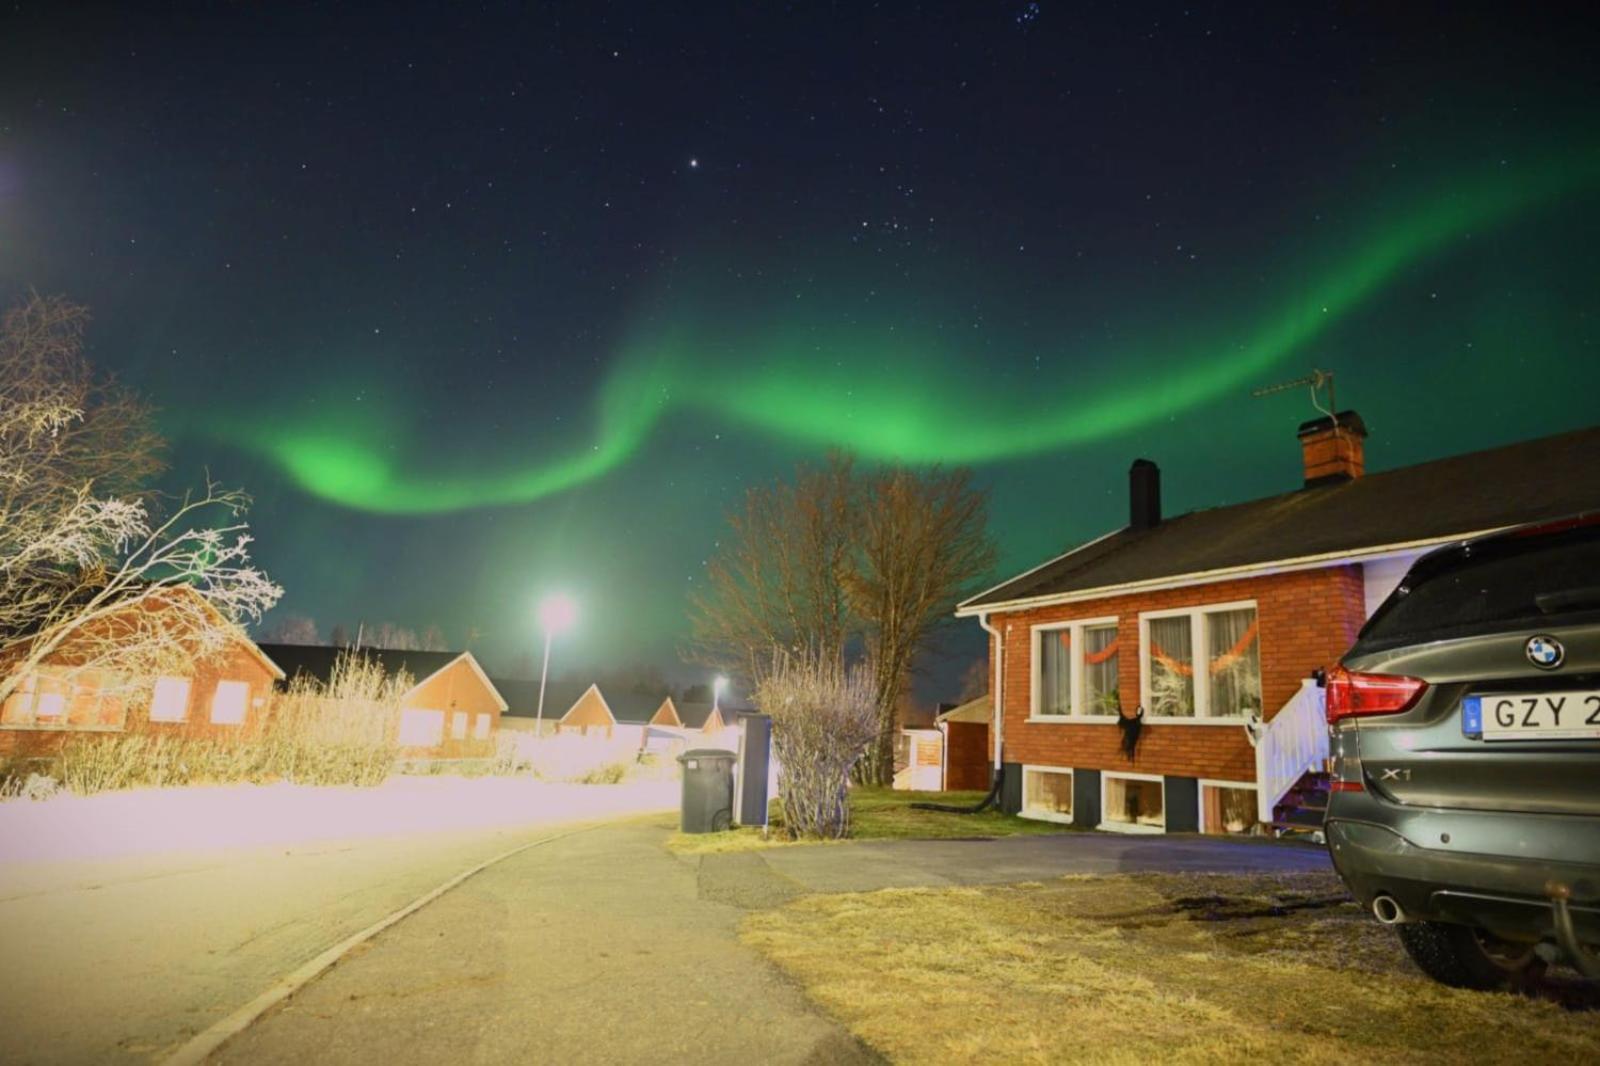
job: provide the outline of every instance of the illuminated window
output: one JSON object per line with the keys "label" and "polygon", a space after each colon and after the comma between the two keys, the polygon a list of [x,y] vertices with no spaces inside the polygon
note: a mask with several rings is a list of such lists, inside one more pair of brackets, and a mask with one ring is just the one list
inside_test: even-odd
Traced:
{"label": "illuminated window", "polygon": [[1033,676],[1031,718],[1099,717],[1110,718],[1120,711],[1118,626],[1115,617],[1040,625],[1033,629]]}
{"label": "illuminated window", "polygon": [[401,746],[412,747],[432,747],[443,739],[444,719],[444,711],[421,709],[403,709],[401,716],[398,741]]}
{"label": "illuminated window", "polygon": [[468,728],[468,713],[459,711],[453,713],[451,717],[451,735],[453,739],[463,739],[467,736]]}
{"label": "illuminated window", "polygon": [[190,681],[184,678],[162,677],[156,681],[152,695],[149,718],[153,722],[180,722],[186,719],[190,688]]}
{"label": "illuminated window", "polygon": [[1213,784],[1202,782],[1202,832],[1217,834],[1256,835],[1264,831],[1259,821],[1257,789],[1252,785],[1223,783]]}
{"label": "illuminated window", "polygon": [[477,717],[474,723],[474,727],[473,734],[476,739],[483,740],[489,738],[492,721],[492,716],[488,714],[484,714]]}
{"label": "illuminated window", "polygon": [[1071,770],[1028,766],[1023,769],[1023,789],[1022,816],[1044,820],[1070,822],[1073,808],[1073,779]]}
{"label": "illuminated window", "polygon": [[1164,783],[1161,778],[1147,775],[1115,775],[1106,772],[1102,777],[1102,828],[1130,831],[1158,832],[1165,830],[1164,803]]}
{"label": "illuminated window", "polygon": [[211,703],[211,722],[221,724],[243,724],[246,718],[249,696],[249,687],[247,683],[239,681],[219,681]]}
{"label": "illuminated window", "polygon": [[1257,614],[1253,602],[1141,614],[1141,674],[1145,706],[1154,717],[1244,719],[1261,712],[1262,702]]}
{"label": "illuminated window", "polygon": [[19,725],[30,724],[33,720],[33,703],[37,685],[37,674],[31,673],[24,675],[11,694],[7,696],[0,710],[0,722],[10,725]]}

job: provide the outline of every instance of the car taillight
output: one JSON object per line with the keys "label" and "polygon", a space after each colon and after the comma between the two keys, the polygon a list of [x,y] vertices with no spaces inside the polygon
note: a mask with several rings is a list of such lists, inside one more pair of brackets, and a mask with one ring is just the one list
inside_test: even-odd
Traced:
{"label": "car taillight", "polygon": [[1427,687],[1427,683],[1421,679],[1405,676],[1354,672],[1341,667],[1334,667],[1327,672],[1325,683],[1325,708],[1327,721],[1331,724],[1348,717],[1399,713],[1413,707]]}

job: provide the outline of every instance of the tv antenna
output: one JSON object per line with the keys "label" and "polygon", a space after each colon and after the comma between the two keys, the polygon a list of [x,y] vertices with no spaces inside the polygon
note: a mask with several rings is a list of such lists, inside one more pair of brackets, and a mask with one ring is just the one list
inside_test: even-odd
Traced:
{"label": "tv antenna", "polygon": [[[1322,414],[1328,417],[1333,428],[1337,431],[1339,426],[1334,391],[1334,372],[1313,367],[1309,375],[1292,380],[1254,389],[1251,395],[1258,398],[1297,388],[1309,387],[1312,406]],[[1326,390],[1327,404],[1326,408],[1319,401],[1319,390]]]}

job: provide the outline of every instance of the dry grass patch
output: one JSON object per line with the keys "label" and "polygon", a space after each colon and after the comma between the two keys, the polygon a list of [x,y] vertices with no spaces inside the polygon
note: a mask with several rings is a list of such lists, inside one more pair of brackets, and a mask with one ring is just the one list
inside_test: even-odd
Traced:
{"label": "dry grass patch", "polygon": [[1432,984],[1411,968],[1391,934],[1359,911],[1331,873],[1284,875],[1150,875],[1070,878],[1046,884],[811,897],[746,918],[743,936],[801,982],[812,997],[873,1046],[900,1062],[951,1062],[978,1058],[1110,1062],[1357,1061],[1423,1063],[1600,1061],[1600,1014],[1527,998],[1457,991]]}

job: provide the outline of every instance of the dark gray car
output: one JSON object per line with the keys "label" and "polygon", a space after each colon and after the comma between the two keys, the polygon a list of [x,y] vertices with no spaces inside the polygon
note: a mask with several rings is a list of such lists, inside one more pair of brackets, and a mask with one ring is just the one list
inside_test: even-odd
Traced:
{"label": "dark gray car", "polygon": [[1394,926],[1409,955],[1427,974],[1447,984],[1488,989],[1518,982],[1561,956],[1596,977],[1600,974],[1600,694],[1600,514],[1484,537],[1423,556],[1364,627],[1355,646],[1326,680],[1334,760],[1326,833],[1334,864],[1350,888],[1379,920]]}

